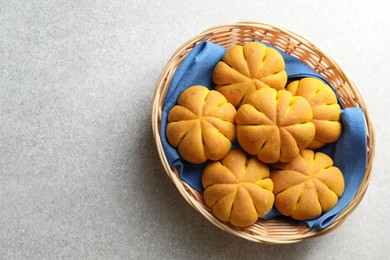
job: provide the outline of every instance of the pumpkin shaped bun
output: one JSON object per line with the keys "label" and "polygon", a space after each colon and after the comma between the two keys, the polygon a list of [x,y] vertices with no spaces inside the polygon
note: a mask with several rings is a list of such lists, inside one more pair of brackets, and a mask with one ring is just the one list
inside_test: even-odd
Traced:
{"label": "pumpkin shaped bun", "polygon": [[342,131],[342,126],[340,119],[341,110],[334,92],[330,87],[320,80],[315,78],[303,78],[303,79],[294,81],[287,85],[287,89],[294,95],[305,97],[309,102],[312,108],[313,113],[313,117],[312,121],[316,128],[315,138],[308,148],[315,149],[322,147],[327,143],[332,143],[337,141]]}
{"label": "pumpkin shaped bun", "polygon": [[256,90],[263,87],[271,87],[279,90],[285,87],[287,80],[287,75],[285,69],[285,63],[281,54],[276,50],[258,42],[249,42],[242,46],[239,45],[228,48],[223,58],[215,67],[213,73],[213,80],[216,85],[216,90],[222,93],[230,103],[237,107],[244,102],[247,96]]}
{"label": "pumpkin shaped bun", "polygon": [[262,88],[252,93],[244,104],[238,109],[236,117],[237,139],[242,148],[251,155],[256,155],[259,160],[266,163],[287,162],[292,160],[299,154],[299,150],[306,147],[312,142],[315,132],[315,127],[312,121],[312,111],[309,103],[305,98],[298,96],[294,96],[286,90],[277,91],[271,88]]}
{"label": "pumpkin shaped bun", "polygon": [[219,219],[239,227],[249,226],[265,215],[272,209],[274,201],[274,196],[272,192],[273,184],[269,176],[270,173],[267,165],[261,162],[255,157],[248,157],[246,153],[241,150],[236,149],[229,152],[227,156],[221,160],[208,163],[204,170],[202,177],[202,183],[204,187],[204,199],[207,206],[210,207],[214,215]]}
{"label": "pumpkin shaped bun", "polygon": [[287,163],[279,163],[273,166],[271,172],[271,178],[274,184],[275,206],[282,215],[290,216],[297,220],[306,220],[313,219],[330,210],[335,206],[339,197],[344,193],[344,178],[341,172],[337,167],[333,166],[333,160],[325,154],[320,152],[315,153],[314,151],[307,149],[303,149],[295,159]]}
{"label": "pumpkin shaped bun", "polygon": [[231,141],[235,139],[235,124],[234,122],[236,111],[232,104],[228,103],[224,96],[215,90],[210,90],[203,86],[192,86],[181,93],[175,106],[169,111],[168,118],[168,124],[166,128],[166,134],[168,141],[173,147],[177,148],[180,155],[184,160],[193,163],[202,163],[209,159],[214,160],[222,159],[231,149],[232,144]]}

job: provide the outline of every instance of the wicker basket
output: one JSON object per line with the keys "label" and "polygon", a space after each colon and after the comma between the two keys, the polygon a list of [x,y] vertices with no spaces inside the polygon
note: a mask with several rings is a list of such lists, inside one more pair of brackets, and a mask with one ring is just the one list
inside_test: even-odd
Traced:
{"label": "wicker basket", "polygon": [[[307,40],[296,34],[264,23],[242,22],[239,23],[219,26],[207,30],[182,45],[173,55],[162,72],[155,91],[152,116],[152,126],[158,152],[166,172],[181,194],[191,206],[201,213],[208,220],[218,227],[234,235],[252,241],[266,243],[292,243],[326,234],[341,225],[359,204],[365,193],[369,183],[374,155],[374,132],[366,106],[355,84],[343,71],[335,61]],[[160,126],[162,105],[173,75],[182,61],[197,43],[203,41],[209,41],[227,47],[235,45],[241,45],[255,39],[269,43],[298,58],[328,80],[337,92],[343,105],[347,107],[361,107],[365,115],[367,132],[367,166],[364,178],[356,194],[348,206],[342,211],[331,225],[324,229],[311,229],[305,225],[297,226],[276,219],[262,220],[247,228],[238,228],[220,221],[215,217],[204,203],[202,194],[193,189],[180,178],[176,169],[169,166],[163,149],[160,137]]]}

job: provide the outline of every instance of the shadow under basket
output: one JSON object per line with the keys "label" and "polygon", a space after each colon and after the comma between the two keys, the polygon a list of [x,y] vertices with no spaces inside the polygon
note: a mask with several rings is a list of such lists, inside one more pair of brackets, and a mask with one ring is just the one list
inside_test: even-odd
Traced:
{"label": "shadow under basket", "polygon": [[[214,225],[232,234],[245,239],[256,242],[275,244],[292,243],[323,235],[335,229],[342,224],[358,205],[362,199],[367,189],[369,183],[374,156],[374,149],[375,139],[373,127],[364,101],[358,89],[352,80],[347,76],[336,62],[309,41],[294,33],[286,30],[280,29],[268,24],[253,22],[241,22],[235,24],[231,24],[214,27],[207,30],[183,44],[173,55],[166,65],[160,77],[155,90],[152,115],[152,124],[154,137],[159,155],[166,172],[181,194],[189,204],[199,212]],[[165,156],[160,137],[160,127],[162,106],[173,75],[180,64],[197,43],[204,41],[212,42],[227,47],[244,44],[255,40],[259,40],[270,44],[301,60],[326,79],[331,84],[338,94],[343,107],[357,107],[362,109],[365,118],[367,133],[367,165],[364,177],[357,192],[349,204],[338,216],[331,225],[323,229],[312,229],[305,225],[296,226],[278,219],[260,220],[251,226],[244,228],[238,228],[217,219],[205,204],[201,193],[193,189],[181,179],[176,168],[170,167]]]}

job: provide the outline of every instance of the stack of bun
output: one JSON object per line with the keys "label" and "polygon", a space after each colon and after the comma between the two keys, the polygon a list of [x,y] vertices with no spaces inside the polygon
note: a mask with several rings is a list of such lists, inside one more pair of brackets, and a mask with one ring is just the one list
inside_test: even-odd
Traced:
{"label": "stack of bun", "polygon": [[[166,133],[169,143],[176,148],[183,159],[194,164],[206,163],[202,178],[205,202],[217,218],[238,227],[249,226],[267,214],[274,206],[282,214],[298,220],[314,219],[333,208],[344,191],[344,178],[340,170],[333,164],[333,160],[326,154],[313,150],[337,141],[342,131],[340,120],[341,111],[335,92],[326,84],[317,78],[303,78],[288,83],[284,59],[278,51],[259,42],[251,42],[241,46],[234,46],[227,49],[223,59],[214,67],[213,80],[216,86],[214,91],[202,86],[192,86],[181,93],[175,106],[169,112]],[[233,140],[238,140],[240,148],[233,148]]]}

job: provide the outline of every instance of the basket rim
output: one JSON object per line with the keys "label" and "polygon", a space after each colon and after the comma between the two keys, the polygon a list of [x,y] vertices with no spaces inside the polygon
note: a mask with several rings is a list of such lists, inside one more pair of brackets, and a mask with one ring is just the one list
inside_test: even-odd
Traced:
{"label": "basket rim", "polygon": [[[308,40],[301,36],[291,31],[279,28],[266,23],[256,22],[236,22],[238,23],[226,24],[212,27],[195,36],[184,43],[174,52],[162,71],[156,86],[154,94],[152,113],[152,128],[157,150],[162,164],[166,173],[186,201],[209,221],[219,228],[233,235],[255,242],[275,244],[295,243],[305,239],[318,237],[326,234],[339,227],[356,208],[363,198],[367,190],[371,176],[372,169],[375,152],[375,134],[369,113],[364,100],[358,88],[351,78],[347,75],[334,59],[329,56]],[[203,198],[199,198],[200,194],[195,191],[186,183],[182,181],[178,173],[177,169],[170,167],[164,152],[160,136],[160,127],[162,103],[164,99],[172,77],[177,68],[193,47],[198,43],[202,41],[208,41],[215,35],[225,33],[229,34],[229,30],[242,30],[245,28],[250,28],[273,31],[300,43],[314,53],[318,54],[322,61],[332,65],[342,79],[345,85],[349,87],[347,95],[353,95],[355,102],[348,105],[350,105],[362,108],[366,120],[367,140],[367,165],[364,177],[357,192],[347,207],[343,209],[331,225],[323,229],[311,229],[306,226],[285,226],[285,223],[277,220],[259,220],[264,222],[268,221],[273,226],[281,225],[279,235],[275,236],[261,236],[250,230],[243,231],[243,230],[217,220],[206,206],[200,202]],[[298,234],[292,235],[287,232],[291,228],[299,229]]]}

